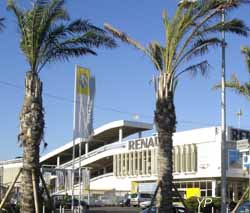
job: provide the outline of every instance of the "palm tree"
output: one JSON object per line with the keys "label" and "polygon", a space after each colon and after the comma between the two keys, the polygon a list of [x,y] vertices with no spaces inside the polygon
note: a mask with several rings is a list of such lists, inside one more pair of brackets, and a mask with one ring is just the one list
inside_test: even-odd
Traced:
{"label": "palm tree", "polygon": [[[226,81],[225,85],[226,87],[231,89],[238,94],[243,96],[248,99],[250,99],[250,83],[248,82],[241,83],[236,74],[237,73],[232,74],[232,75],[230,80]],[[246,46],[245,46],[241,48],[241,53],[243,54],[245,61],[245,65],[246,63],[248,73],[250,74],[250,47]],[[219,89],[221,88],[221,84],[219,83],[214,86],[214,89]]]}
{"label": "palm tree", "polygon": [[[42,100],[42,83],[39,78],[39,74],[45,65],[59,60],[63,61],[68,60],[72,57],[77,57],[89,54],[96,55],[94,48],[104,47],[111,48],[115,47],[115,42],[104,30],[97,27],[85,20],[80,19],[70,22],[69,14],[65,8],[65,0],[34,0],[32,6],[29,10],[23,10],[12,0],[8,0],[8,9],[13,12],[17,20],[17,24],[20,32],[20,47],[29,65],[30,69],[26,74],[25,85],[25,96],[23,105],[20,116],[20,133],[18,137],[23,147],[23,161],[21,205],[21,212],[30,213],[34,212],[34,196],[38,195],[37,201],[41,199],[39,192],[35,195],[33,190],[38,188],[40,168],[39,163],[39,146],[44,136],[44,128],[45,124],[44,117],[44,110]],[[33,183],[34,187],[32,187],[32,175],[34,180]]]}
{"label": "palm tree", "polygon": [[191,4],[187,7],[187,1],[184,0],[177,9],[172,19],[168,18],[166,12],[163,12],[163,22],[165,30],[165,42],[163,45],[156,41],[150,42],[147,47],[142,46],[140,43],[109,24],[104,24],[105,28],[122,41],[131,45],[145,54],[152,62],[159,74],[154,78],[154,82],[156,98],[156,107],[154,115],[154,119],[158,134],[159,139],[158,160],[158,184],[160,184],[160,191],[158,194],[158,200],[159,212],[163,213],[168,212],[172,212],[172,188],[173,184],[172,167],[172,155],[173,143],[172,138],[173,134],[176,130],[176,117],[174,101],[175,90],[182,74],[189,73],[193,76],[199,73],[204,76],[209,69],[209,62],[205,59],[200,59],[200,62],[194,64],[188,63],[189,60],[207,53],[210,47],[215,47],[221,45],[222,41],[217,37],[217,33],[223,30],[240,35],[247,36],[247,29],[242,21],[237,19],[227,20],[223,25],[220,21],[221,10],[224,9],[228,10],[236,7],[242,2],[238,1],[231,1],[228,3],[225,1],[211,0],[198,2]]}
{"label": "palm tree", "polygon": [[3,25],[4,19],[5,18],[0,18],[0,30],[1,32],[4,27],[4,23]]}

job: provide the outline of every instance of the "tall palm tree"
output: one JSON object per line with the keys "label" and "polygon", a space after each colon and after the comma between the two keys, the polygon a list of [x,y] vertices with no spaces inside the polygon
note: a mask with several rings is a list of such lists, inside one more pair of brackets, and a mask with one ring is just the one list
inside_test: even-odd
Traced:
{"label": "tall palm tree", "polygon": [[4,18],[0,18],[0,31],[2,31],[4,27],[4,23],[2,22],[4,22]]}
{"label": "tall palm tree", "polygon": [[[20,116],[20,133],[18,137],[23,147],[23,163],[21,208],[22,212],[29,213],[34,212],[34,193],[32,185],[32,172],[35,179],[35,185],[38,190],[39,176],[39,146],[44,136],[44,128],[45,124],[44,117],[44,110],[42,100],[42,83],[39,78],[39,74],[46,64],[54,62],[59,60],[63,61],[68,60],[72,57],[77,57],[89,54],[96,55],[95,48],[104,47],[111,48],[115,47],[115,43],[113,39],[107,35],[105,31],[89,23],[88,21],[80,19],[70,22],[69,14],[64,6],[65,0],[35,0],[29,10],[23,10],[12,0],[8,0],[8,9],[13,12],[17,20],[17,24],[20,32],[20,47],[29,65],[30,69],[26,74],[25,85],[25,93],[24,102]],[[40,200],[40,193],[38,193],[38,200]]]}
{"label": "tall palm tree", "polygon": [[154,78],[154,82],[156,98],[156,107],[154,115],[154,119],[158,133],[159,140],[158,159],[158,183],[160,183],[160,188],[158,205],[160,213],[172,212],[172,188],[173,184],[172,167],[172,155],[173,143],[172,138],[173,134],[176,130],[176,115],[174,101],[175,90],[178,82],[183,74],[189,73],[193,76],[199,73],[203,76],[209,69],[209,62],[205,59],[200,59],[200,62],[193,64],[188,61],[193,58],[201,56],[208,52],[209,48],[221,45],[221,41],[216,33],[220,32],[223,30],[245,36],[247,35],[247,29],[242,21],[237,19],[227,20],[223,25],[220,21],[221,10],[224,9],[228,10],[237,7],[240,1],[232,1],[228,2],[221,0],[200,1],[187,6],[187,1],[184,0],[177,9],[172,19],[168,18],[166,12],[163,12],[163,21],[165,32],[165,43],[161,44],[156,41],[150,42],[148,46],[144,47],[138,42],[109,24],[105,24],[105,28],[122,41],[131,45],[144,53],[152,62],[159,74]]}

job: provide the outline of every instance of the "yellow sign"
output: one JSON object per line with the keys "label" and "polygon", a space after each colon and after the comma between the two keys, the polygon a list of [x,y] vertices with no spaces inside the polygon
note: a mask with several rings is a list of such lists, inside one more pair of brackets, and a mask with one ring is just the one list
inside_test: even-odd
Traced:
{"label": "yellow sign", "polygon": [[137,193],[138,191],[138,182],[132,181],[131,184],[131,193]]}
{"label": "yellow sign", "polygon": [[88,96],[89,96],[90,92],[89,84],[90,78],[90,71],[88,69],[84,68],[78,66],[77,69],[77,94],[84,94]]}
{"label": "yellow sign", "polygon": [[200,197],[201,195],[201,193],[200,188],[187,188],[186,191],[186,199],[190,198],[191,197]]}

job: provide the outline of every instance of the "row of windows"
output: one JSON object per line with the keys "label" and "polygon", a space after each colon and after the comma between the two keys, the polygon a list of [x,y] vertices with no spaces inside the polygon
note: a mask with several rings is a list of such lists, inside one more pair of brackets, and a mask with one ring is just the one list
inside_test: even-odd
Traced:
{"label": "row of windows", "polygon": [[155,169],[156,161],[156,156],[155,152],[158,151],[155,149],[146,149],[148,150],[144,150],[137,152],[132,152],[115,155],[114,154],[113,165],[114,174],[118,176],[127,176],[146,175],[150,175],[156,173],[156,167]]}
{"label": "row of windows", "polygon": [[[212,181],[208,180],[206,181],[198,181],[182,182],[174,182],[175,185],[179,192],[185,192],[187,188],[199,188],[201,193],[201,196],[204,197],[208,197],[212,196]],[[184,196],[185,198],[185,195]]]}
{"label": "row of windows", "polygon": [[[137,151],[125,153],[114,155],[113,162],[113,171],[116,176],[125,176],[148,175],[157,174],[157,148],[154,149],[148,149]],[[193,144],[189,144],[191,145],[175,146],[173,150],[173,173],[189,172],[193,172],[197,171],[197,147]]]}
{"label": "row of windows", "polygon": [[175,173],[186,172],[193,172],[197,171],[197,148],[195,144],[187,144],[189,145],[178,146],[174,146],[173,153],[173,170]]}

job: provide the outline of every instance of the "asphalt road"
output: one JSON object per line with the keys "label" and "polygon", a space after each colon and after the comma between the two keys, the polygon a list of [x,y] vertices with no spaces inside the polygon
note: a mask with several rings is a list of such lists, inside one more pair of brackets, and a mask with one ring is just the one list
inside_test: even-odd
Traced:
{"label": "asphalt road", "polygon": [[140,212],[140,208],[128,207],[98,207],[94,208],[90,208],[90,213],[121,213],[119,212],[126,213],[138,213]]}

